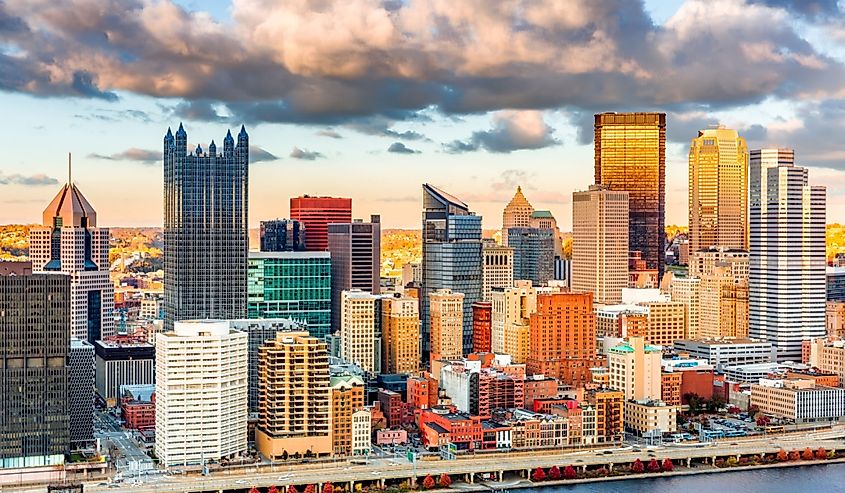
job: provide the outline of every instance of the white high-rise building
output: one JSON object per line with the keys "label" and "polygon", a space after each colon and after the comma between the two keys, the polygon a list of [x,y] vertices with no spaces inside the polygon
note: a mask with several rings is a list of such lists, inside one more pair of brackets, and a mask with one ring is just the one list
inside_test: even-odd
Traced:
{"label": "white high-rise building", "polygon": [[42,213],[42,226],[30,229],[30,254],[33,272],[61,272],[69,275],[71,280],[71,316],[70,337],[76,339],[92,342],[114,335],[114,288],[109,276],[109,229],[97,227],[97,213],[68,176],[68,181]]}
{"label": "white high-rise building", "polygon": [[376,334],[376,304],[380,302],[381,296],[354,289],[341,292],[341,323],[340,327],[341,347],[341,356],[346,362],[355,364],[368,372],[375,373],[380,369],[376,366],[378,361],[380,367],[380,349],[381,345],[380,334]]}
{"label": "white high-rise building", "polygon": [[687,337],[693,339],[698,337],[700,325],[700,286],[701,280],[696,277],[677,277],[672,279],[671,284],[671,300],[675,302],[682,302],[685,307],[687,332]]}
{"label": "white high-rise building", "polygon": [[537,296],[537,289],[533,287],[531,280],[517,280],[513,287],[493,289],[492,296],[491,333],[491,348],[494,353],[511,355],[514,363],[524,364],[529,356],[530,346],[530,318],[532,313],[536,312]]}
{"label": "white high-rise building", "polygon": [[825,336],[825,302],[826,298],[825,271],[826,260],[825,239],[826,188],[808,185],[808,169],[794,165],[794,151],[790,149],[764,149],[750,151],[750,245],[749,290],[749,337],[773,342],[779,360],[800,360],[803,340]]}
{"label": "white high-rise building", "polygon": [[247,449],[247,431],[248,333],[232,328],[230,322],[225,320],[175,321],[174,331],[160,333],[156,339],[156,436],[155,453],[164,466],[195,465],[236,455]]}
{"label": "white high-rise building", "polygon": [[612,191],[601,185],[591,185],[588,191],[574,192],[573,197],[572,286],[573,292],[592,292],[596,304],[619,304],[622,300],[622,289],[628,287],[628,275],[629,193],[624,191]]}
{"label": "white high-rise building", "polygon": [[493,287],[509,287],[513,285],[514,277],[514,267],[513,265],[514,253],[512,248],[505,246],[501,246],[490,240],[485,240],[482,249],[483,265],[482,272],[483,276],[482,295],[482,301],[492,301],[491,294]]}
{"label": "white high-rise building", "polygon": [[631,337],[626,341],[612,347],[607,354],[609,374],[609,388],[623,392],[626,400],[660,399],[662,386],[661,367],[662,352],[660,347],[646,344],[643,337]]}

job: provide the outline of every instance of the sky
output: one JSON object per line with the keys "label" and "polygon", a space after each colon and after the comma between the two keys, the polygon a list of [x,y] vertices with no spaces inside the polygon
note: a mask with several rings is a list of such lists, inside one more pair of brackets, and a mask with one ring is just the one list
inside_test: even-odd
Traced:
{"label": "sky", "polygon": [[303,194],[352,197],[355,218],[379,213],[386,227],[419,228],[422,183],[430,182],[465,200],[484,220],[484,228],[500,228],[502,210],[519,184],[536,209],[551,209],[563,231],[571,227],[571,192],[586,189],[593,181],[592,114],[607,111],[658,111],[667,112],[666,224],[687,224],[687,150],[698,130],[718,122],[740,131],[752,149],[769,146],[795,148],[797,164],[810,167],[810,183],[828,186],[828,222],[845,221],[845,6],[835,0],[414,0],[33,0],[0,0],[0,133],[5,151],[0,163],[0,223],[37,223],[42,210],[67,180],[67,152],[73,155],[73,180],[97,210],[100,226],[156,226],[162,219],[162,139],[168,128],[184,123],[190,147],[221,141],[228,130],[245,125],[250,135],[250,223],[289,215],[289,198]]}

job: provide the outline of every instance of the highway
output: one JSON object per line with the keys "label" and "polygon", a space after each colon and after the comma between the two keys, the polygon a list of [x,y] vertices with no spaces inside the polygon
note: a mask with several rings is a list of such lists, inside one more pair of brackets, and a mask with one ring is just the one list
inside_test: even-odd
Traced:
{"label": "highway", "polygon": [[[630,447],[607,449],[612,452],[607,454],[602,451],[590,450],[561,453],[548,452],[542,454],[520,453],[504,453],[470,456],[451,461],[417,461],[416,476],[448,474],[457,475],[484,472],[528,470],[538,467],[544,467],[572,465],[578,467],[586,465],[628,464],[638,458],[645,461],[652,455],[659,459],[670,458],[674,459],[697,458],[743,454],[775,453],[782,448],[786,450],[810,448],[845,449],[845,440],[842,431],[833,430],[797,436],[764,437],[711,444],[670,445],[659,447],[645,447],[636,452]],[[259,487],[297,485],[326,482],[341,483],[352,481],[371,481],[379,479],[405,479],[413,474],[412,465],[402,458],[373,460],[367,465],[355,465],[340,463],[323,465],[303,464],[278,466],[278,472],[262,472],[252,469],[229,475],[219,472],[211,476],[161,476],[144,478],[143,483],[132,485],[124,483],[118,490],[95,482],[85,484],[85,492],[123,491],[180,493],[187,492],[232,490],[247,490],[253,486]],[[29,491],[44,491],[43,487]]]}

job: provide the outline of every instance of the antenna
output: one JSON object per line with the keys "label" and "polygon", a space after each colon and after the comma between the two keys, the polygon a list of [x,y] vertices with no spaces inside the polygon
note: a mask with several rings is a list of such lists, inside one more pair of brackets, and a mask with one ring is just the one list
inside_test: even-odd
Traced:
{"label": "antenna", "polygon": [[72,163],[71,154],[69,151],[68,156],[68,185],[72,187]]}

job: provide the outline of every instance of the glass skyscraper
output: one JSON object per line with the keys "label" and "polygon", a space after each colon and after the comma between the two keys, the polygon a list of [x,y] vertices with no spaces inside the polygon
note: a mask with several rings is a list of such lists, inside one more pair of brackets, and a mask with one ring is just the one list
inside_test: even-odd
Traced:
{"label": "glass skyscraper", "polygon": [[636,258],[638,251],[642,262],[634,261],[630,273],[633,277],[644,271],[652,276],[655,288],[662,277],[664,267],[665,241],[665,167],[666,113],[604,113],[595,115],[595,184],[605,185],[611,191],[629,191],[629,258]]}
{"label": "glass skyscraper", "polygon": [[554,230],[542,228],[519,227],[521,228],[508,228],[507,233],[508,245],[513,251],[513,280],[531,280],[534,286],[541,286],[554,279],[554,261],[555,253]]}
{"label": "glass skyscraper", "polygon": [[247,132],[242,125],[236,144],[230,132],[225,136],[222,154],[218,152],[213,140],[205,153],[199,144],[194,152],[187,153],[187,133],[181,124],[174,137],[169,128],[164,138],[164,322],[165,331],[172,329],[174,321],[197,319],[239,319],[245,316],[247,299],[248,207],[248,180],[249,144]]}
{"label": "glass skyscraper", "polygon": [[306,251],[306,232],[304,224],[297,220],[279,219],[260,221],[260,250],[265,252],[282,251]]}
{"label": "glass skyscraper", "polygon": [[464,294],[463,311],[463,350],[465,354],[472,352],[472,304],[482,299],[482,242],[481,217],[470,211],[467,205],[455,197],[429,184],[423,184],[422,238],[423,242],[422,274],[423,276],[420,296],[423,360],[427,362],[430,349],[430,325],[429,294],[440,289],[448,288],[454,292]]}
{"label": "glass skyscraper", "polygon": [[306,323],[309,334],[322,340],[330,333],[331,317],[331,261],[329,252],[249,252],[247,317],[252,318],[286,318]]}

